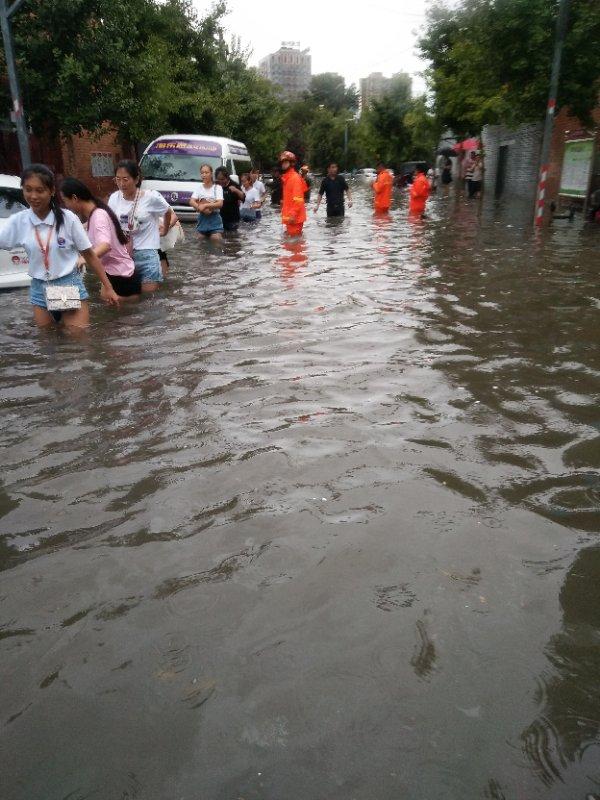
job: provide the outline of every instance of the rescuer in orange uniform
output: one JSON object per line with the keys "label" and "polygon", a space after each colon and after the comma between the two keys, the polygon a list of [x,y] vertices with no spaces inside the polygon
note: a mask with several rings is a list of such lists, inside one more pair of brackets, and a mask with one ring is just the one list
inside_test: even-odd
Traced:
{"label": "rescuer in orange uniform", "polygon": [[384,164],[380,162],[376,166],[377,173],[377,177],[373,183],[372,187],[374,194],[374,207],[376,212],[386,212],[390,210],[392,192],[393,180],[392,176],[386,168]]}
{"label": "rescuer in orange uniform", "polygon": [[306,219],[306,213],[304,195],[308,188],[304,180],[294,168],[296,156],[289,151],[285,151],[278,157],[282,173],[281,178],[283,189],[281,217],[289,236],[299,236],[302,232],[303,226]]}
{"label": "rescuer in orange uniform", "polygon": [[425,210],[425,206],[431,189],[430,185],[425,173],[426,169],[424,165],[420,164],[415,167],[415,175],[410,190],[410,194],[409,215],[422,216]]}

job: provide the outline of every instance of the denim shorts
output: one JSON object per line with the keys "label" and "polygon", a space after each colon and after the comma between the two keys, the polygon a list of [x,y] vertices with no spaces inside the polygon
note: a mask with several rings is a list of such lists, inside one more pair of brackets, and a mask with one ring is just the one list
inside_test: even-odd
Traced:
{"label": "denim shorts", "polygon": [[132,255],[135,267],[141,279],[142,284],[146,283],[163,282],[163,277],[161,269],[159,256],[157,250],[151,249],[147,249],[135,250],[134,248]]}
{"label": "denim shorts", "polygon": [[209,215],[203,214],[199,214],[196,229],[200,233],[209,236],[213,233],[223,232],[223,224],[220,212],[216,211]]}
{"label": "denim shorts", "polygon": [[89,296],[84,285],[81,273],[77,269],[72,272],[59,278],[48,281],[36,278],[32,278],[30,289],[30,301],[32,305],[46,309],[45,287],[48,285],[53,286],[68,286],[73,285],[79,287],[80,296],[81,300],[87,300]]}

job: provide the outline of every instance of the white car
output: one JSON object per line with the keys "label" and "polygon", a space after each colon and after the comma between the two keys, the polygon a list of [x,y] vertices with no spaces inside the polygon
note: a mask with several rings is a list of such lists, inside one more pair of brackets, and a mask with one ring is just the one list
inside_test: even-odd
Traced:
{"label": "white car", "polygon": [[377,178],[377,173],[375,169],[371,168],[364,168],[358,170],[355,175],[356,179],[361,182],[370,183]]}
{"label": "white car", "polygon": [[[0,289],[6,289],[28,287],[31,282],[28,272],[29,259],[25,251],[21,248],[16,248],[9,250],[0,250]],[[20,178],[16,176],[0,174],[0,229],[6,224],[6,220],[11,216],[27,208],[22,192]]]}

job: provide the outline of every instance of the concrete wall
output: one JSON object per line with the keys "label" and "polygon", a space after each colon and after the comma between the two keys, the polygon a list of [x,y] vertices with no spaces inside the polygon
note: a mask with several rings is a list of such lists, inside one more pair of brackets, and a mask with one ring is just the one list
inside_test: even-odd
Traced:
{"label": "concrete wall", "polygon": [[507,146],[506,164],[503,197],[534,201],[536,191],[543,130],[543,122],[520,125],[515,130],[502,125],[488,125],[483,128],[482,139],[485,160],[484,189],[488,198],[495,196],[497,184],[499,154],[501,146]]}

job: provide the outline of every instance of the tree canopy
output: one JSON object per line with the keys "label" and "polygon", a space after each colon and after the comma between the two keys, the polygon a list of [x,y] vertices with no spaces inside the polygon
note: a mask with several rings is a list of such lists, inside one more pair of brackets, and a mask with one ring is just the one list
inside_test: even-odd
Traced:
{"label": "tree canopy", "polygon": [[[205,132],[243,139],[258,160],[271,160],[273,151],[284,144],[282,107],[270,84],[248,66],[248,54],[235,42],[226,42],[222,22],[227,7],[220,1],[201,19],[189,0],[29,0],[12,19],[18,67],[28,121],[38,135],[67,135],[98,130],[108,122],[130,141],[146,141],[166,131]],[[3,86],[4,106],[8,108],[7,87]]]}
{"label": "tree canopy", "polygon": [[[454,8],[438,0],[429,8],[425,32],[420,40],[420,52],[430,63],[428,79],[435,98],[435,109],[442,122],[459,134],[478,131],[485,124],[503,123],[515,125],[540,119],[544,116],[548,93],[558,6],[557,0],[464,0]],[[600,5],[597,0],[571,0],[569,25],[563,55],[558,104],[567,107],[585,121],[597,103],[600,89]]]}

